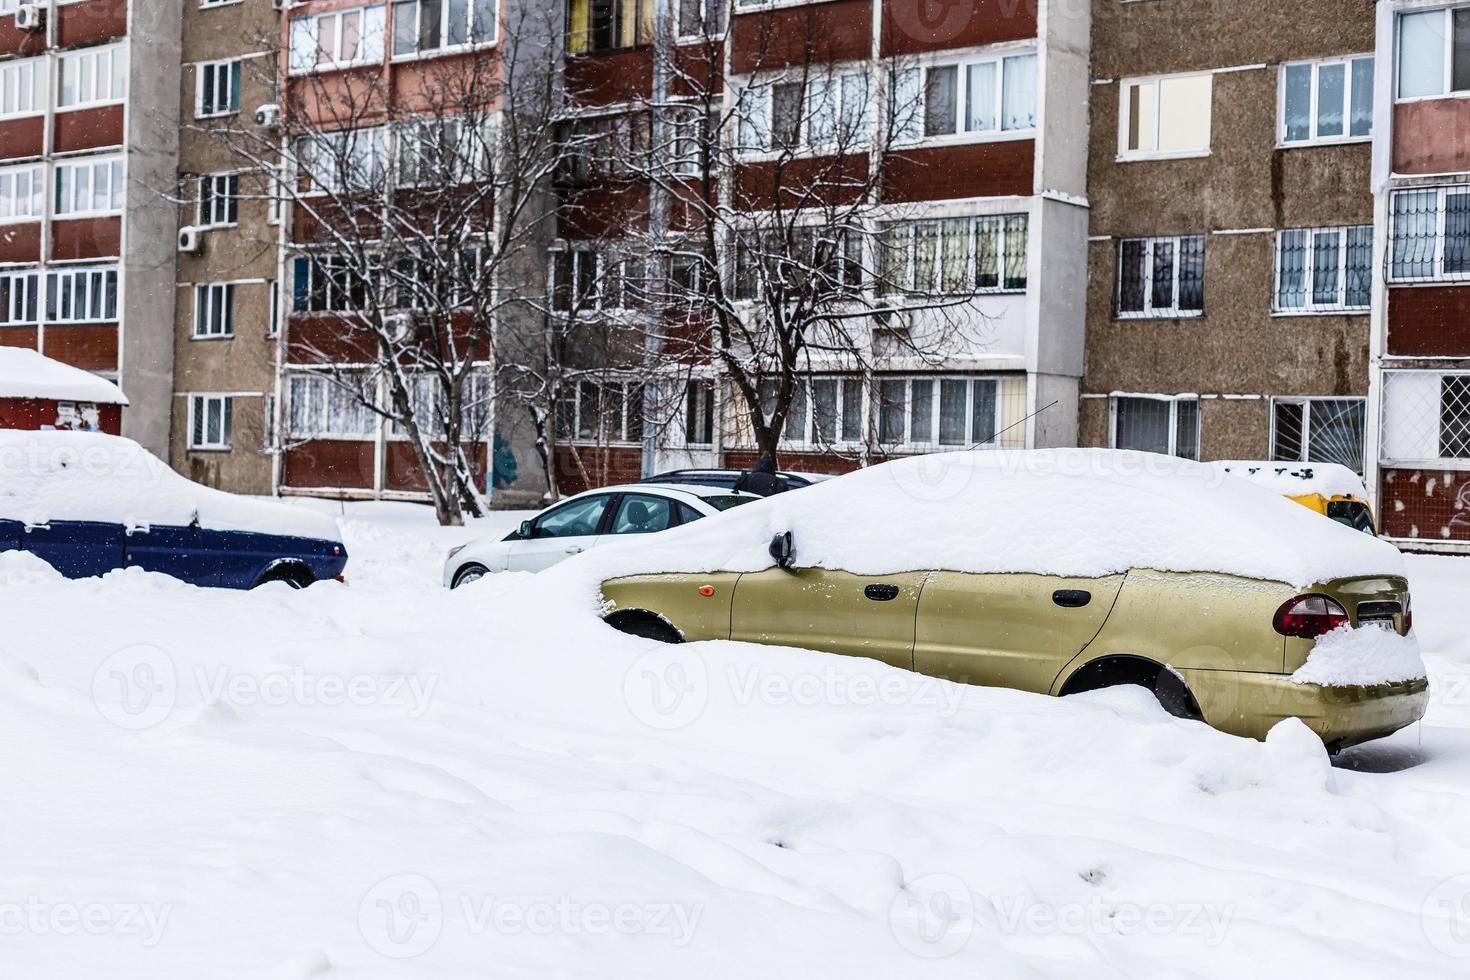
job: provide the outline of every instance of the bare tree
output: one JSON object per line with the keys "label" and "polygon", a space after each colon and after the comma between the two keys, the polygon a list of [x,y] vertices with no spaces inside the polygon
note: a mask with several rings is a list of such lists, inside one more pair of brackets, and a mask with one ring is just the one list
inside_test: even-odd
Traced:
{"label": "bare tree", "polygon": [[247,170],[267,175],[288,217],[293,320],[285,339],[292,361],[329,380],[335,397],[348,401],[365,429],[381,423],[410,447],[441,523],[456,524],[487,510],[480,474],[489,470],[496,347],[501,332],[523,323],[540,299],[545,227],[554,210],[546,192],[561,151],[554,124],[560,101],[560,28],[545,11],[526,14],[503,26],[500,43],[397,68],[391,77],[378,70],[314,72],[316,51],[292,52],[307,68],[287,75],[281,86],[278,127],[210,126]]}

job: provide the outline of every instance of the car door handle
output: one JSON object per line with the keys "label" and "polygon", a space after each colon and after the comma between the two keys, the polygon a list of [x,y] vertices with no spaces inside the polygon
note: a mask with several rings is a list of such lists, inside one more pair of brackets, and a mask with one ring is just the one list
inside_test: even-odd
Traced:
{"label": "car door handle", "polygon": [[1054,592],[1052,598],[1055,604],[1064,608],[1081,608],[1087,606],[1090,602],[1092,597],[1090,592],[1083,590],[1062,589]]}
{"label": "car door handle", "polygon": [[895,600],[898,596],[900,591],[898,586],[886,584],[870,584],[864,588],[864,596],[870,600],[883,602]]}
{"label": "car door handle", "polygon": [[570,555],[581,554],[584,550],[582,547],[573,545],[566,548],[565,553]]}

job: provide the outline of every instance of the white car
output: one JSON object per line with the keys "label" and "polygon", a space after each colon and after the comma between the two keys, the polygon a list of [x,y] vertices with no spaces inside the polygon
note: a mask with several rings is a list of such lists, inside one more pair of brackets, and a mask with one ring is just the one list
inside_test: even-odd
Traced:
{"label": "white car", "polygon": [[608,487],[585,492],[550,507],[502,539],[485,538],[450,550],[444,569],[444,585],[452,589],[492,573],[506,571],[539,571],[592,548],[608,537],[659,532],[762,499],[756,495],[715,487],[640,484]]}

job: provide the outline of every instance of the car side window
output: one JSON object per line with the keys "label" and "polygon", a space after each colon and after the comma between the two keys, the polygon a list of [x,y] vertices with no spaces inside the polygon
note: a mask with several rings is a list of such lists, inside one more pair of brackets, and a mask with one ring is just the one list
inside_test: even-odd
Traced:
{"label": "car side window", "polygon": [[688,524],[696,521],[706,516],[683,502],[676,504],[680,525]]}
{"label": "car side window", "polygon": [[570,502],[545,514],[535,522],[533,537],[539,539],[595,535],[611,499],[610,495],[600,495]]}
{"label": "car side window", "polygon": [[672,523],[674,502],[664,498],[634,494],[628,494],[623,497],[613,523],[612,534],[633,534],[658,532],[668,529]]}

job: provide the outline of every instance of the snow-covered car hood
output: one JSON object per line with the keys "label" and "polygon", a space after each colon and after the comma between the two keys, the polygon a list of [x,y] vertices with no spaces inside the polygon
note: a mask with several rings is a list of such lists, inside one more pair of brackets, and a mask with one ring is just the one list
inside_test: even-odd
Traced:
{"label": "snow-covered car hood", "polygon": [[1280,495],[1230,477],[1212,466],[1153,454],[1107,450],[961,451],[897,460],[732,510],[718,520],[667,531],[637,551],[594,552],[580,567],[606,578],[648,572],[759,571],[774,565],[767,548],[775,533],[794,532],[797,564],[873,575],[928,568],[979,573],[1017,572],[1095,577],[1138,568],[1184,572],[1209,571],[1284,582],[1296,586],[1358,575],[1404,575],[1403,558],[1393,546],[1330,521]]}
{"label": "snow-covered car hood", "polygon": [[327,516],[277,502],[244,497],[205,487],[185,479],[133,440],[99,433],[0,430],[0,518],[35,524],[62,520],[90,521],[128,525],[186,526],[196,521],[203,528],[341,541],[336,522]]}

